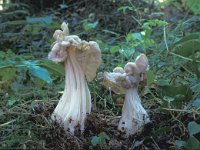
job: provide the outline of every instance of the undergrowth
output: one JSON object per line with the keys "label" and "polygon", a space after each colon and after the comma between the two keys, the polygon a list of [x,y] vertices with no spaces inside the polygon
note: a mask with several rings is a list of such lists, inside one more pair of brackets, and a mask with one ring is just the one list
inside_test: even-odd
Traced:
{"label": "undergrowth", "polygon": [[[86,0],[80,1],[58,3],[55,8],[51,6],[38,12],[35,11],[38,4],[29,2],[25,3],[13,3],[3,4],[4,9],[1,13],[0,22],[0,95],[0,149],[7,149],[17,148],[22,149],[97,149],[174,149],[178,148],[195,149],[200,149],[200,64],[200,36],[198,24],[200,20],[198,16],[199,12],[199,3],[193,0],[189,2],[185,1],[173,1],[169,0],[164,3],[150,3],[147,1],[121,1],[107,0],[99,1]],[[75,34],[88,41],[95,40],[100,46],[102,54],[102,62],[94,81],[88,84],[92,95],[92,114],[87,118],[85,131],[82,136],[77,132],[74,137],[70,133],[65,134],[59,126],[51,121],[50,117],[62,93],[64,85],[64,75],[63,68],[59,65],[47,60],[47,56],[53,41],[52,36],[55,30],[60,28],[60,24],[64,21],[69,22],[70,34]],[[142,132],[127,138],[117,130],[117,125],[120,116],[123,103],[123,95],[117,95],[102,86],[102,73],[106,71],[112,71],[113,67],[123,66],[129,61],[133,61],[141,53],[145,53],[149,59],[150,65],[147,86],[140,94],[142,98],[142,102],[144,106],[150,114],[151,123],[146,126]],[[45,7],[45,4],[39,4]]]}

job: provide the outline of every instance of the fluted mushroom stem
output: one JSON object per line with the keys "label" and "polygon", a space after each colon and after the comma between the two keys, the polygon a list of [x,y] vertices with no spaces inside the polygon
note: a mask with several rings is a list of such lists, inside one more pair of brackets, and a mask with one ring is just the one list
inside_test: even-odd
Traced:
{"label": "fluted mushroom stem", "polygon": [[135,133],[141,130],[144,125],[149,122],[149,118],[147,113],[146,111],[141,104],[141,102],[140,98],[138,94],[138,90],[136,86],[135,88],[131,88],[126,91],[125,100],[122,110],[122,116],[119,123],[118,129],[124,132],[125,131],[127,136]]}
{"label": "fluted mushroom stem", "polygon": [[72,49],[68,51],[68,55],[67,59],[64,64],[65,66],[65,72],[66,76],[65,81],[65,87],[64,92],[59,102],[52,115],[52,119],[58,121],[58,122],[63,124],[65,130],[69,130],[72,133],[74,133],[75,128],[79,123],[80,127],[80,130],[83,131],[84,129],[84,124],[86,117],[86,113],[90,113],[91,111],[91,97],[85,77],[84,73],[80,65],[76,59],[76,50]]}

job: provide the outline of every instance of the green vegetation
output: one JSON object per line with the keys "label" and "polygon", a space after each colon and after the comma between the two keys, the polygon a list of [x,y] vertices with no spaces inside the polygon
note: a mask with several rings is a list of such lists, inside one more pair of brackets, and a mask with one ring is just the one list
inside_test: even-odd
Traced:
{"label": "green vegetation", "polygon": [[[126,149],[130,148],[135,149],[174,149],[178,148],[191,149],[200,149],[200,31],[199,24],[200,4],[200,0],[166,0],[161,3],[155,0],[126,0],[122,1],[116,0],[108,0],[96,1],[92,0],[70,1],[66,1],[54,3],[51,1],[41,0],[42,3],[20,0],[17,3],[12,1],[1,4],[3,9],[0,12],[0,49],[0,149],[78,149],[82,148],[87,149]],[[88,117],[84,134],[77,133],[73,136],[69,134],[65,134],[62,129],[49,118],[58,102],[64,87],[64,71],[61,65],[53,63],[47,59],[48,53],[51,49],[51,45],[54,41],[52,37],[55,30],[60,29],[60,24],[64,21],[68,22],[71,34],[75,34],[88,41],[95,40],[100,46],[102,53],[102,62],[95,80],[89,83],[92,98],[93,108],[92,114]],[[116,95],[102,86],[102,81],[101,74],[106,71],[112,71],[113,67],[123,66],[129,61],[133,61],[141,53],[145,53],[149,59],[150,65],[150,70],[148,73],[147,87],[140,93],[143,105],[149,113],[150,117],[151,123],[147,125],[141,133],[131,136],[127,140],[117,129],[117,124],[121,113],[122,95]]]}

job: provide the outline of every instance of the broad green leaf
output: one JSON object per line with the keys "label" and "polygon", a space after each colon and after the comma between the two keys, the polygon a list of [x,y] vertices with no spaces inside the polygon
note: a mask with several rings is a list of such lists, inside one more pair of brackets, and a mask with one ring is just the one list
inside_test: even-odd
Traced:
{"label": "broad green leaf", "polygon": [[110,48],[110,52],[113,53],[119,52],[120,47],[118,46],[113,46]]}
{"label": "broad green leaf", "polygon": [[46,69],[39,66],[38,66],[37,62],[33,61],[22,61],[22,63],[28,67],[32,75],[33,75],[43,80],[48,83],[51,83],[52,81],[51,77],[50,77],[49,73]]}
{"label": "broad green leaf", "polygon": [[13,80],[16,76],[16,73],[17,69],[15,68],[3,68],[5,69],[0,69],[0,77],[2,80],[3,81],[9,81]]}
{"label": "broad green leaf", "polygon": [[180,148],[185,146],[186,142],[181,140],[177,140],[176,139],[175,144],[178,148]]}
{"label": "broad green leaf", "polygon": [[51,83],[52,81],[51,76],[50,78],[49,72],[45,69],[41,67],[37,66],[36,66],[29,67],[30,70],[33,75],[47,82],[47,83]]}
{"label": "broad green leaf", "polygon": [[46,60],[44,61],[43,61],[39,64],[40,66],[45,68],[49,70],[51,72],[56,73],[60,75],[64,75],[64,69],[60,64],[56,64],[55,62],[47,60]]}
{"label": "broad green leaf", "polygon": [[188,127],[189,132],[190,136],[194,135],[200,132],[200,125],[195,122],[196,121],[191,121],[193,122],[189,122]]}
{"label": "broad green leaf", "polygon": [[142,37],[140,33],[133,33],[133,37],[141,42],[142,41]]}
{"label": "broad green leaf", "polygon": [[163,100],[163,105],[160,107],[168,107],[169,102],[165,101],[166,97],[171,97],[172,99],[170,100],[175,99],[172,101],[170,101],[170,106],[172,106],[174,108],[182,108],[184,101],[192,99],[192,91],[188,85],[181,85],[177,86],[173,85],[169,85],[167,86],[161,86],[160,89],[160,96],[164,101]]}
{"label": "broad green leaf", "polygon": [[200,33],[198,32],[194,32],[196,33],[192,33],[190,34],[185,36],[178,41],[179,42],[173,43],[176,45],[186,42],[186,41],[198,39],[200,40]]}
{"label": "broad green leaf", "polygon": [[189,56],[194,54],[198,51],[200,50],[200,40],[198,39],[192,39],[194,40],[190,40],[183,42],[182,42],[174,47],[174,51],[175,53],[185,57],[189,57]]}
{"label": "broad green leaf", "polygon": [[39,23],[37,22],[42,23],[51,24],[52,22],[52,17],[51,16],[47,16],[45,17],[27,17],[26,20],[28,23]]}
{"label": "broad green leaf", "polygon": [[183,146],[187,149],[190,150],[199,150],[200,148],[200,142],[193,136],[189,136],[191,137],[187,140],[185,145]]}
{"label": "broad green leaf", "polygon": [[200,1],[198,0],[187,0],[186,3],[186,4],[189,8],[189,9],[193,11],[193,13],[198,14],[200,13]]}

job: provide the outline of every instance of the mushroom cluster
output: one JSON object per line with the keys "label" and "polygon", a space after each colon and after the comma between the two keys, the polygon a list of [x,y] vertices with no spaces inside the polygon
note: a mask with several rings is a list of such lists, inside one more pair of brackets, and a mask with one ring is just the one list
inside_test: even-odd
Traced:
{"label": "mushroom cluster", "polygon": [[147,73],[149,65],[148,66],[148,61],[147,57],[143,54],[141,54],[136,58],[135,62],[128,62],[124,67],[124,69],[120,67],[118,67],[114,68],[113,72],[105,72],[104,75],[103,85],[108,88],[109,88],[114,92],[117,94],[125,94],[125,99],[124,104],[122,110],[122,116],[119,123],[118,128],[121,131],[125,132],[127,136],[134,134],[142,130],[144,125],[150,121],[148,115],[146,111],[143,107],[141,103],[141,100],[138,94],[138,88],[139,84],[144,83],[147,77]]}
{"label": "mushroom cluster", "polygon": [[91,113],[91,97],[89,89],[86,81],[92,81],[96,75],[96,71],[100,64],[101,60],[101,52],[99,47],[97,43],[93,41],[88,42],[80,39],[77,35],[69,35],[68,24],[62,22],[61,29],[63,30],[56,30],[53,36],[55,40],[52,46],[52,49],[48,55],[48,59],[60,63],[64,65],[65,73],[65,87],[64,92],[61,98],[52,115],[52,119],[63,125],[65,130],[74,133],[75,127],[80,124],[80,130],[83,131],[84,129],[84,124],[86,117],[87,113]]}

